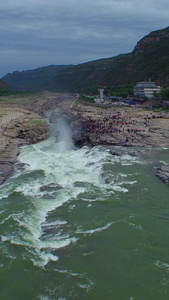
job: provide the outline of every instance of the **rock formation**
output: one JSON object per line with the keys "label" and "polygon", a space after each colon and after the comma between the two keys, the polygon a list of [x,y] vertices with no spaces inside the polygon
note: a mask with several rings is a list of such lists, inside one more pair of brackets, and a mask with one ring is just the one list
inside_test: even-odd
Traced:
{"label": "rock formation", "polygon": [[161,112],[147,111],[141,108],[134,108],[130,107],[126,108],[116,108],[112,106],[105,109],[104,105],[100,106],[88,106],[81,103],[71,105],[62,102],[58,106],[57,110],[54,109],[53,116],[61,113],[68,116],[70,121],[69,122],[74,124],[78,124],[78,120],[81,122],[76,127],[80,140],[78,141],[81,146],[86,145],[94,146],[99,145],[110,145],[130,147],[133,146],[158,146],[165,147],[169,145],[169,114]]}
{"label": "rock formation", "polygon": [[25,102],[22,98],[19,103],[15,101],[9,105],[8,102],[1,104],[1,112],[5,111],[3,115],[5,121],[1,120],[0,143],[0,185],[13,174],[14,170],[14,164],[16,163],[19,152],[19,147],[26,144],[33,144],[42,141],[46,139],[50,136],[50,126],[44,119],[45,112],[50,109],[57,106],[59,102],[64,101],[71,101],[76,99],[77,95],[73,94],[44,93],[26,97]]}
{"label": "rock formation", "polygon": [[163,165],[160,167],[159,166],[156,176],[158,177],[165,183],[169,185],[169,166]]}

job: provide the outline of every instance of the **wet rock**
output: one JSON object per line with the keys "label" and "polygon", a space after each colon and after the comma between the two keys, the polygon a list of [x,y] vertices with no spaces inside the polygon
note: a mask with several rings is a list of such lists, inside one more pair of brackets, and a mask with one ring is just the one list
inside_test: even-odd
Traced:
{"label": "wet rock", "polygon": [[16,163],[15,166],[15,170],[23,172],[24,171],[26,166],[29,166],[29,164],[23,163]]}
{"label": "wet rock", "polygon": [[166,172],[169,173],[169,166],[163,165],[160,167],[160,169],[162,172]]}
{"label": "wet rock", "polygon": [[54,226],[46,227],[48,226],[45,227],[44,225],[42,228],[43,232],[43,236],[45,234],[53,234],[56,229]]}
{"label": "wet rock", "polygon": [[59,185],[54,183],[50,183],[50,184],[42,186],[40,189],[41,192],[48,192],[57,191],[63,188]]}
{"label": "wet rock", "polygon": [[118,149],[120,150],[109,150],[109,153],[112,155],[117,156],[121,156],[127,154],[133,157],[138,157],[140,153],[137,151],[129,151],[131,150],[126,151],[122,149]]}
{"label": "wet rock", "polygon": [[5,131],[3,131],[3,137],[0,133],[0,169],[2,165],[3,174],[0,174],[0,177],[3,177],[0,182],[0,183],[9,178],[13,174],[14,166],[17,160],[17,156],[19,153],[19,147],[23,145],[32,144],[45,140],[50,137],[50,127],[48,123],[41,117],[44,117],[46,111],[52,108],[56,108],[59,103],[72,103],[78,96],[77,94],[51,93],[46,92],[40,95],[36,95],[29,99],[24,105],[21,102],[20,104],[16,103],[17,111],[19,110],[21,114],[15,119],[11,119],[5,128]]}
{"label": "wet rock", "polygon": [[13,163],[8,163],[10,162],[5,160],[4,162],[1,158],[0,165],[0,171],[1,169],[0,173],[1,171],[0,176],[0,185],[14,174],[14,170]]}
{"label": "wet rock", "polygon": [[133,152],[129,152],[129,155],[133,157],[138,157],[139,155],[139,153],[135,151],[131,151]]}
{"label": "wet rock", "polygon": [[110,150],[109,153],[112,155],[117,156],[121,156],[121,154],[119,152]]}
{"label": "wet rock", "polygon": [[0,185],[2,185],[4,183],[5,179],[3,176],[0,176]]}
{"label": "wet rock", "polygon": [[164,183],[169,184],[169,166],[163,165],[160,167],[159,166],[156,176],[160,178]]}

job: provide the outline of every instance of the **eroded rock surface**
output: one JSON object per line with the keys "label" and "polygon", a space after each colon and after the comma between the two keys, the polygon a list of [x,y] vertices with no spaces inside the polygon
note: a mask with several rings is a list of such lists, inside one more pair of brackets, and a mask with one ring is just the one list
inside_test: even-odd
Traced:
{"label": "eroded rock surface", "polygon": [[157,175],[156,173],[157,177],[158,177],[165,183],[169,185],[169,166],[163,165],[162,166],[158,168]]}
{"label": "eroded rock surface", "polygon": [[76,99],[77,95],[73,94],[45,93],[40,94],[28,96],[24,99],[21,98],[15,99],[9,105],[8,101],[4,101],[0,103],[0,109],[1,113],[0,118],[0,183],[1,184],[13,174],[14,170],[14,164],[16,163],[19,152],[19,147],[23,145],[30,144],[34,144],[38,142],[42,141],[46,139],[50,136],[50,128],[49,124],[45,121],[44,116],[46,111],[57,106],[59,102],[63,101],[70,102]]}

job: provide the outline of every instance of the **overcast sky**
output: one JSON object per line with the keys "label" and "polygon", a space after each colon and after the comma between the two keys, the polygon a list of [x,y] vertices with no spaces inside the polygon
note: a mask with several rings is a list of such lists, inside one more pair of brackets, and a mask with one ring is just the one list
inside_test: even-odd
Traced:
{"label": "overcast sky", "polygon": [[51,65],[70,64],[77,64],[97,59],[112,57],[121,54],[131,52],[138,41],[143,37],[152,31],[164,28],[169,26],[169,0],[68,0],[4,0],[0,6],[0,78],[10,72],[34,69],[38,67]]}

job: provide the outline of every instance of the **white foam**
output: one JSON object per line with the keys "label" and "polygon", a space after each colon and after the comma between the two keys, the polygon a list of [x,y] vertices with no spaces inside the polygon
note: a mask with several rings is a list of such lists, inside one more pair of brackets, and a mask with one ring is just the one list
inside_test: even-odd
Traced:
{"label": "white foam", "polygon": [[134,164],[131,162],[124,161],[124,163],[122,160],[122,166],[132,166]]}
{"label": "white foam", "polygon": [[137,225],[133,223],[129,223],[130,226],[134,227],[134,228],[142,231],[143,229],[141,225]]}
{"label": "white foam", "polygon": [[114,223],[112,222],[108,223],[105,225],[106,226],[95,228],[96,229],[85,230],[87,231],[80,230],[76,230],[76,233],[81,234],[93,234],[97,232],[100,232],[107,229],[108,228]]}
{"label": "white foam", "polygon": [[74,205],[70,205],[69,208],[70,211],[74,209],[76,206],[77,205],[72,204]]}
{"label": "white foam", "polygon": [[71,243],[75,243],[77,240],[77,238],[73,237],[74,238],[69,238],[68,234],[67,236],[63,237],[65,236],[57,237],[56,241],[55,239],[54,241],[54,236],[51,241],[49,240],[45,240],[45,242],[41,241],[39,243],[39,248],[42,249],[56,249],[54,250],[61,248],[62,248],[69,245]]}
{"label": "white foam", "polygon": [[121,184],[124,184],[132,185],[138,182],[137,181],[137,180],[133,180],[135,181],[126,181]]}
{"label": "white foam", "polygon": [[4,199],[9,197],[9,196],[13,191],[14,188],[12,183],[9,181],[11,180],[7,181],[0,186],[0,199],[1,199],[5,198]]}
{"label": "white foam", "polygon": [[79,283],[76,285],[80,287],[80,288],[89,290],[90,289],[90,285],[89,284],[85,284]]}
{"label": "white foam", "polygon": [[29,240],[28,236],[29,235],[24,235],[24,240],[21,240],[21,237],[19,237],[11,235],[5,236],[1,235],[1,239],[3,243],[4,242],[9,241],[11,244],[16,245],[24,246],[26,247],[28,252],[32,254],[33,254],[33,258],[31,258],[34,264],[40,267],[44,267],[50,260],[53,261],[57,261],[58,259],[59,258],[50,252],[67,246],[71,243],[74,243],[78,240],[75,237],[69,238],[69,236],[63,236],[59,237],[57,236],[52,238],[52,240],[46,239],[48,240],[43,241],[39,239],[32,239],[32,236],[29,236],[30,238]]}
{"label": "white foam", "polygon": [[0,224],[3,224],[7,221],[12,217],[12,214],[9,215],[0,222]]}
{"label": "white foam", "polygon": [[[91,279],[87,278],[85,273],[78,273],[74,272],[71,270],[65,270],[55,269],[55,271],[60,273],[63,274],[68,274],[72,276],[73,277],[77,277],[75,278],[80,279],[80,282],[76,284],[78,285],[77,286],[83,289],[83,288],[88,290],[86,291],[92,290],[90,289],[94,286],[94,282]],[[81,281],[83,280],[83,284]]]}
{"label": "white foam", "polygon": [[20,227],[24,227],[24,222],[22,220],[24,216],[24,213],[22,212],[18,213],[14,213],[11,215],[13,220],[17,222]]}
{"label": "white foam", "polygon": [[167,162],[163,161],[159,161],[160,163],[167,166],[169,164]]}
{"label": "white foam", "polygon": [[124,177],[124,178],[128,176],[128,174],[119,173],[119,176]]}
{"label": "white foam", "polygon": [[129,190],[123,187],[120,187],[120,182],[119,185],[115,184],[112,186],[113,190],[119,192],[127,193],[128,191]]}
{"label": "white foam", "polygon": [[51,222],[45,222],[41,225],[49,227],[48,226],[50,227],[51,226],[66,225],[67,223],[67,221],[65,220],[59,220],[61,219]]}
{"label": "white foam", "polygon": [[1,241],[3,242],[8,241],[8,237],[1,235]]}
{"label": "white foam", "polygon": [[168,263],[164,263],[159,260],[156,261],[156,266],[160,269],[164,269],[168,274],[169,272],[169,264]]}
{"label": "white foam", "polygon": [[[95,147],[91,149],[84,147],[76,151],[72,150],[63,152],[57,151],[58,144],[64,142],[55,143],[54,137],[39,144],[23,147],[17,160],[26,164],[23,172],[26,176],[22,178],[19,173],[16,174],[14,183],[4,185],[4,190],[0,197],[7,197],[15,191],[26,197],[29,202],[29,208],[21,213],[9,215],[1,221],[1,225],[11,217],[18,226],[20,228],[11,234],[1,236],[2,241],[8,241],[12,244],[16,244],[24,246],[31,255],[31,259],[35,265],[44,267],[50,261],[57,261],[58,257],[53,255],[53,251],[63,247],[66,247],[72,243],[76,243],[77,237],[71,237],[67,234],[63,235],[60,226],[64,227],[66,233],[67,220],[59,220],[51,222],[47,222],[47,217],[51,211],[54,211],[65,203],[73,199],[77,199],[78,194],[82,194],[81,200],[89,202],[88,209],[93,201],[104,200],[116,191],[124,193],[129,190],[120,185],[127,184],[133,184],[137,181],[125,181],[124,178],[128,176],[120,173],[120,178],[124,180],[115,184],[105,184],[101,176],[102,168],[105,163],[128,162],[135,163],[136,159],[130,156],[116,157],[112,156],[103,148]],[[104,226],[84,231],[79,229],[74,233],[81,234],[93,234],[105,230],[114,223],[112,221]],[[51,182],[62,187],[58,191],[53,190],[42,192],[41,187],[49,185]],[[45,232],[45,226],[48,228],[56,227],[57,231],[56,235]],[[70,213],[75,208],[75,204],[70,203],[68,207]],[[31,172],[36,170],[42,170],[39,175],[34,172],[31,177]],[[86,191],[90,198],[82,196]],[[77,183],[77,181],[83,184],[80,187]]]}
{"label": "white foam", "polygon": [[[39,300],[49,300],[51,299],[47,296],[39,295],[38,299],[39,297]],[[62,300],[60,297],[58,300]],[[62,299],[65,300],[67,299]]]}
{"label": "white foam", "polygon": [[128,154],[125,154],[121,156],[121,159],[124,160],[130,161],[134,162],[137,161],[137,157],[136,156],[132,156]]}
{"label": "white foam", "polygon": [[41,252],[41,261],[38,261],[34,259],[31,259],[34,265],[41,267],[43,267],[47,265],[50,261],[57,261],[59,259],[58,256],[56,256],[50,253]]}

